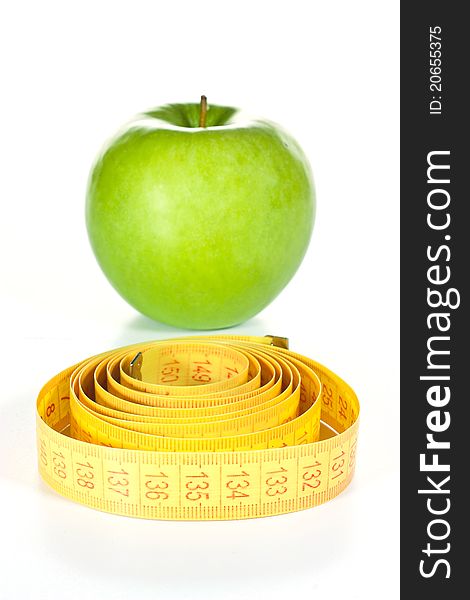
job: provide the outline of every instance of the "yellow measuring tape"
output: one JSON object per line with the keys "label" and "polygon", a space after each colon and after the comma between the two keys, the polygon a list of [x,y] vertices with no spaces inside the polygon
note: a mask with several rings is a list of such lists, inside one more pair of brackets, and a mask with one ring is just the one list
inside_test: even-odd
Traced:
{"label": "yellow measuring tape", "polygon": [[312,360],[288,350],[285,337],[211,336],[186,338],[143,343],[100,354],[61,372],[43,387],[37,401],[37,431],[39,470],[44,480],[63,496],[92,507],[113,513],[146,518],[185,520],[237,519],[279,514],[304,509],[323,503],[340,493],[350,482],[354,472],[358,425],[359,403],[353,390],[335,374]]}

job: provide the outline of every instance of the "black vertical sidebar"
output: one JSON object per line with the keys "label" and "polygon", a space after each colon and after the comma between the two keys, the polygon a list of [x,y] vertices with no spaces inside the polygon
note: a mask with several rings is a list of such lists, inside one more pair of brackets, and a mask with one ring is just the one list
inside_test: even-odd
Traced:
{"label": "black vertical sidebar", "polygon": [[465,3],[429,0],[425,2],[401,2],[401,256],[401,594],[402,598],[451,599],[466,596],[469,548],[467,544],[470,518],[470,355],[468,306],[470,269],[470,201],[467,181],[470,177],[469,118],[470,27],[465,16],[468,7]]}

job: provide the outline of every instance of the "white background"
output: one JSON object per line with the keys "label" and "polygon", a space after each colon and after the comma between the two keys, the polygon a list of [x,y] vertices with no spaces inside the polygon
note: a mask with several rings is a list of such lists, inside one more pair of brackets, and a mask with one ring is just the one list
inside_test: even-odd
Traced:
{"label": "white background", "polygon": [[[355,1],[181,1],[161,1],[4,2],[0,16],[0,50],[2,79],[0,149],[1,244],[0,482],[1,598],[12,599],[224,599],[351,598],[389,600],[398,596],[398,2]],[[105,349],[141,340],[176,336],[182,332],[142,318],[113,291],[96,265],[87,240],[84,222],[84,193],[89,167],[102,142],[130,117],[142,109],[172,101],[197,101],[202,92],[214,103],[232,104],[281,123],[300,140],[311,160],[317,184],[318,212],[312,243],[298,274],[271,306],[236,331],[257,334],[272,333],[289,336],[292,348],[328,365],[355,388],[363,404],[356,479],[340,497],[319,508],[279,517],[237,522],[181,523],[135,520],[97,512],[62,499],[40,482],[36,467],[34,404],[39,387],[53,374],[80,359]]]}

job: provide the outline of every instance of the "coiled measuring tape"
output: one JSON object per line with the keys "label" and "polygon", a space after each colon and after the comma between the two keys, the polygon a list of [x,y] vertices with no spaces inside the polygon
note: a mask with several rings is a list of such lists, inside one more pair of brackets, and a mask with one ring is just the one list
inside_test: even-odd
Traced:
{"label": "coiled measuring tape", "polygon": [[335,374],[312,360],[287,349],[287,339],[274,337],[210,336],[142,343],[97,355],[61,372],[43,387],[37,401],[37,433],[39,469],[44,480],[63,496],[97,509],[117,514],[156,519],[191,520],[233,519],[268,516],[309,508],[331,499],[348,485],[354,473],[358,425],[359,403],[354,391]]}

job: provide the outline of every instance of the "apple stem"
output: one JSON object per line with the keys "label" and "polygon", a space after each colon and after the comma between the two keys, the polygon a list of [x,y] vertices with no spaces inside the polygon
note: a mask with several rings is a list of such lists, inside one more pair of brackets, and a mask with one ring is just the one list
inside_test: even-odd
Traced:
{"label": "apple stem", "polygon": [[199,125],[199,127],[204,128],[206,127],[207,104],[207,97],[204,95],[201,96],[200,104]]}

